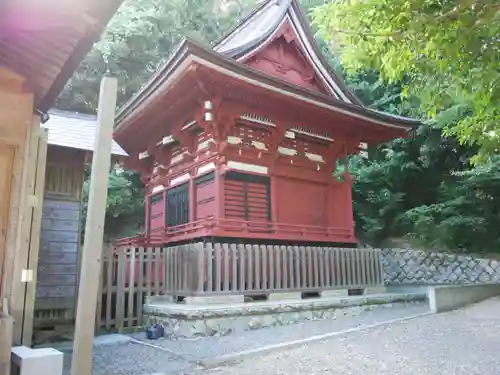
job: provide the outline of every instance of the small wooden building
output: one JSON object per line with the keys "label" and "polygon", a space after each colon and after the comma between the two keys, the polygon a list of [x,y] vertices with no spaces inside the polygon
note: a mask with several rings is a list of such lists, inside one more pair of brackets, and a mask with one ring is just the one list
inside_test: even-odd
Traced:
{"label": "small wooden building", "polygon": [[317,47],[305,17],[297,0],[264,2],[211,49],[190,40],[184,40],[166,63],[151,79],[117,114],[115,138],[130,156],[128,166],[140,172],[148,190],[147,203],[146,233],[134,240],[152,243],[171,244],[203,238],[234,241],[262,242],[355,244],[350,175],[347,166],[348,156],[361,150],[398,137],[405,137],[417,121],[378,112],[365,107],[347,88],[342,80],[331,68]]}
{"label": "small wooden building", "polygon": [[[94,149],[97,126],[97,116],[50,109],[48,120],[41,126],[48,130],[48,145],[43,207],[40,240],[34,322],[35,343],[50,338],[64,335],[65,331],[72,331],[75,313],[78,275],[81,244],[80,238],[82,227],[81,218],[82,190],[84,179],[84,168]],[[114,142],[112,146],[112,153],[115,157],[126,156],[125,152]]]}
{"label": "small wooden building", "polygon": [[36,272],[41,219],[43,188],[46,154],[46,133],[40,130],[40,122],[82,59],[86,55],[121,2],[120,0],[101,1],[91,0],[84,1],[60,2],[55,8],[42,1],[17,0],[4,3],[0,15],[0,235],[0,375],[8,375],[9,371],[11,343],[30,343],[36,289]]}

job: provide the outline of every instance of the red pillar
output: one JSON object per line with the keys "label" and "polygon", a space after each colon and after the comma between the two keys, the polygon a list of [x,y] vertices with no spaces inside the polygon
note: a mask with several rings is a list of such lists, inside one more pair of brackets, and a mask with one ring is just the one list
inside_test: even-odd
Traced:
{"label": "red pillar", "polygon": [[193,172],[192,170],[191,175],[189,182],[189,222],[193,223],[196,219],[196,198],[195,181],[194,170]]}
{"label": "red pillar", "polygon": [[223,177],[221,174],[221,166],[220,161],[216,161],[215,178],[214,182],[215,186],[216,198],[215,196],[216,204],[215,214],[214,216],[218,219],[224,219],[224,182]]}

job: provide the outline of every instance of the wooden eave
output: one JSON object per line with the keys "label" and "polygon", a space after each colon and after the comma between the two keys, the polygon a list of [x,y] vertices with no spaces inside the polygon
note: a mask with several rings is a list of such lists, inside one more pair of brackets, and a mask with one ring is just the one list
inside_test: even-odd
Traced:
{"label": "wooden eave", "polygon": [[[3,10],[0,16],[0,67],[5,67],[24,77],[29,90],[34,92],[36,109],[45,112],[50,108],[63,88],[94,43],[98,41],[104,28],[123,0],[74,0],[73,8],[63,11],[55,7],[33,8],[33,2],[26,0],[16,0],[15,4]],[[17,22],[11,20],[21,20],[26,22]]]}
{"label": "wooden eave", "polygon": [[[115,138],[128,153],[127,147],[124,143],[128,137],[127,133],[136,133],[139,129],[142,134],[147,133],[156,108],[164,107],[165,98],[170,95],[170,99],[176,98],[181,101],[188,96],[192,98],[200,92],[201,88],[196,83],[195,79],[199,78],[202,71],[212,70],[235,81],[242,81],[246,80],[245,84],[249,84],[262,90],[272,91],[291,102],[299,102],[311,108],[318,108],[318,113],[333,112],[361,120],[378,128],[382,126],[395,131],[399,135],[417,126],[420,122],[413,120],[389,115],[357,105],[341,101],[320,93],[316,93],[265,74],[215,52],[193,41],[186,39],[179,46],[173,55],[166,63],[137,94],[132,97],[118,112],[115,124]],[[205,90],[205,100],[210,100],[206,90],[212,90],[214,96],[220,94],[216,88],[208,86]],[[165,124],[164,132],[168,132],[168,124]],[[174,86],[177,91],[175,96],[172,92]],[[183,92],[184,98],[178,96]]]}

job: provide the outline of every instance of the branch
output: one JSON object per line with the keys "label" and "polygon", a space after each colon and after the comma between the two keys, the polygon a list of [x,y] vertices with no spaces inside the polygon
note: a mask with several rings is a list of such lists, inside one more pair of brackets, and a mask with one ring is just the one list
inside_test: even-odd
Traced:
{"label": "branch", "polygon": [[382,33],[362,32],[354,31],[350,30],[338,29],[331,29],[332,32],[340,33],[350,35],[360,36],[379,37],[394,37],[402,34],[402,31],[398,30],[393,32],[387,33]]}

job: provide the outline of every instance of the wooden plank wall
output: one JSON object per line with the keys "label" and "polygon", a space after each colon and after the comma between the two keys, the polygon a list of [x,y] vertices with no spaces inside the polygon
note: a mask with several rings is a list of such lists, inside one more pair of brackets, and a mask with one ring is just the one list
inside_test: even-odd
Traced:
{"label": "wooden plank wall", "polygon": [[46,170],[45,195],[42,220],[41,243],[39,256],[37,285],[35,309],[35,331],[52,327],[72,325],[75,312],[80,253],[81,192],[83,184],[84,155],[81,151],[59,148],[51,146],[48,152],[48,161]]}

